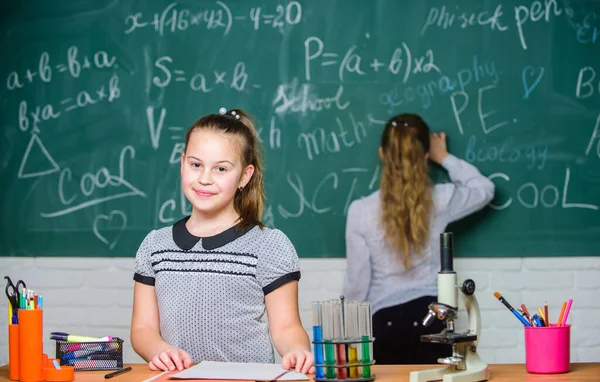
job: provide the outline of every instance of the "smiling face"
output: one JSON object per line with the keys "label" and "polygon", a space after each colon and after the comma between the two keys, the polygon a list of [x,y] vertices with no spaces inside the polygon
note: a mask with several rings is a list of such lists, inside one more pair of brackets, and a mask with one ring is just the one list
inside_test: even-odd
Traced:
{"label": "smiling face", "polygon": [[246,186],[252,175],[254,169],[252,165],[244,166],[240,153],[240,143],[237,137],[231,134],[222,133],[207,129],[198,129],[192,133],[187,144],[186,150],[181,159],[181,168],[182,188],[185,195],[192,205],[196,213],[213,216],[221,214],[235,213],[233,203],[237,188]]}

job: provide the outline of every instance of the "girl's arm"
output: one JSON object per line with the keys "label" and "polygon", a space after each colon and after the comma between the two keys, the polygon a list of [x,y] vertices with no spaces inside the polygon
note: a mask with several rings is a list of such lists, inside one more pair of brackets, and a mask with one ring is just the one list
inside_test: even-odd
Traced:
{"label": "girl's arm", "polygon": [[448,218],[448,222],[456,221],[481,209],[493,199],[495,188],[494,184],[486,177],[479,172],[476,167],[448,153],[446,143],[446,137],[445,133],[432,133],[430,137],[430,156],[431,160],[441,165],[447,170],[452,182],[447,184],[437,185],[444,197],[443,200]]}
{"label": "girl's arm", "polygon": [[307,333],[302,326],[298,309],[298,281],[291,281],[268,293],[265,297],[266,308],[272,339],[277,350],[282,357],[282,366],[286,369],[295,368],[296,372],[309,373],[314,373],[314,359],[310,349],[310,345]]}
{"label": "girl's arm", "polygon": [[180,370],[191,366],[191,358],[186,352],[172,347],[162,339],[160,332],[158,307],[155,290],[153,286],[143,284],[139,282],[134,282],[134,297],[130,339],[133,347],[137,354],[149,363],[150,368],[154,370],[175,370],[175,368]]}
{"label": "girl's arm", "polygon": [[154,287],[137,282],[134,282],[134,297],[132,319],[130,335],[132,345],[137,354],[141,356],[144,360],[148,362],[152,359],[154,355],[169,347],[169,345],[160,337],[158,306]]}
{"label": "girl's arm", "polygon": [[485,176],[480,173],[477,168],[465,161],[450,155],[441,164],[447,171],[453,183],[449,184],[444,184],[441,189],[448,198],[448,205],[446,210],[449,222],[456,221],[481,209],[487,205],[494,197],[495,187],[493,183]]}

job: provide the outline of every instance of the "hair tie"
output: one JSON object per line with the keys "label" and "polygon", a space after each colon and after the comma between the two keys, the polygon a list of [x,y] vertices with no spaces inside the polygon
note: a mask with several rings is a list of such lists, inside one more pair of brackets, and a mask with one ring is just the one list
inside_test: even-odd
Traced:
{"label": "hair tie", "polygon": [[241,115],[237,114],[235,110],[230,110],[228,111],[225,107],[221,107],[219,110],[219,114],[229,116],[236,119],[236,120],[240,120]]}
{"label": "hair tie", "polygon": [[[399,124],[394,120],[392,120],[391,123],[392,126],[396,127]],[[404,127],[408,127],[409,125],[407,121],[401,120],[403,121],[399,121],[402,122]]]}

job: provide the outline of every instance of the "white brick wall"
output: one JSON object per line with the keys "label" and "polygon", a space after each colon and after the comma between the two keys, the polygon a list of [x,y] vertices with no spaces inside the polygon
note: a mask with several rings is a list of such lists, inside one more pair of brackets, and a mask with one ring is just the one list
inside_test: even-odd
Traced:
{"label": "white brick wall", "polygon": [[[455,267],[460,278],[473,278],[477,285],[477,297],[482,313],[482,332],[479,355],[488,363],[524,363],[523,330],[515,318],[492,294],[499,290],[512,305],[524,303],[532,310],[547,300],[550,307],[550,316],[555,320],[562,302],[572,297],[575,301],[568,321],[573,324],[571,344],[573,362],[600,362],[600,257],[579,258],[513,258],[491,259],[455,259]],[[125,361],[131,363],[142,362],[129,345],[129,328],[131,312],[133,283],[132,278],[133,258],[10,258],[2,257],[0,261],[0,276],[9,275],[15,280],[23,278],[31,288],[44,295],[44,334],[46,338],[51,331],[62,331],[93,336],[114,335],[126,340]],[[299,300],[302,320],[309,333],[311,322],[310,301],[337,298],[341,293],[346,259],[301,259],[302,276]],[[0,336],[0,365],[8,360],[7,336]],[[0,320],[0,326],[7,327],[7,299],[2,297]],[[45,339],[45,351],[50,355],[54,355],[53,341]],[[463,322],[458,323],[459,328],[466,326],[462,313]]]}

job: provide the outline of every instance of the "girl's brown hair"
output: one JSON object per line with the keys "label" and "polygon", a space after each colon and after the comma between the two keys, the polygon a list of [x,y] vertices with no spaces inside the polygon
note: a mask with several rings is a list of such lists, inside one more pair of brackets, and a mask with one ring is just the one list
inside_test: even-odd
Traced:
{"label": "girl's brown hair", "polygon": [[232,109],[223,114],[210,114],[200,118],[188,129],[185,139],[185,151],[191,136],[195,131],[204,129],[227,134],[232,136],[241,156],[244,168],[249,165],[254,165],[254,172],[245,188],[237,189],[234,199],[234,207],[240,218],[239,230],[243,230],[257,224],[261,229],[264,225],[261,220],[265,198],[263,179],[262,156],[262,146],[258,137],[254,122],[251,116],[241,109]]}
{"label": "girl's brown hair", "polygon": [[381,186],[381,222],[385,232],[385,238],[392,247],[401,253],[404,266],[409,268],[411,264],[410,258],[411,252],[418,253],[425,248],[429,234],[429,222],[433,204],[431,192],[431,182],[428,175],[427,168],[426,155],[429,151],[430,139],[428,126],[419,115],[412,114],[401,114],[390,119],[386,125],[381,140],[381,146],[383,153],[383,160]]}

